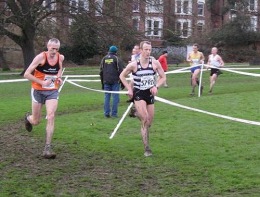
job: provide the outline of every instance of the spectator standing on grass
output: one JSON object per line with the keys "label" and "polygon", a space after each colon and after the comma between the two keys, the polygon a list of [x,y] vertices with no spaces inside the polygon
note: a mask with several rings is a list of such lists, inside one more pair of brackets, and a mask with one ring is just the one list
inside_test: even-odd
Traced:
{"label": "spectator standing on grass", "polygon": [[[102,60],[100,66],[100,75],[102,83],[103,89],[106,91],[119,91],[120,87],[120,81],[119,76],[122,71],[124,67],[123,62],[118,58],[117,54],[118,48],[115,46],[111,46],[108,53]],[[117,117],[118,115],[119,94],[113,93],[112,95],[113,99],[112,106],[112,111],[111,108],[110,103],[111,93],[107,92],[105,93],[104,102],[104,116],[108,118],[112,116],[113,117]]]}
{"label": "spectator standing on grass", "polygon": [[[161,56],[160,56],[158,60],[160,63],[165,73],[166,72],[168,71],[168,66],[167,62],[168,52],[167,51],[163,51]],[[168,87],[167,82],[165,79],[164,87]]]}
{"label": "spectator standing on grass", "polygon": [[[149,130],[148,130],[152,123],[154,116],[154,97],[158,92],[158,88],[165,82],[166,78],[165,74],[159,62],[155,59],[150,56],[152,48],[151,43],[147,41],[142,41],[140,45],[141,54],[139,59],[128,64],[121,74],[120,78],[125,87],[127,88],[130,99],[134,99],[135,106],[138,113],[138,117],[141,122],[141,131],[142,139],[144,147],[144,156],[151,156],[152,152],[149,145]],[[133,82],[134,82],[133,86],[127,82],[126,78],[131,72],[133,76]],[[158,73],[160,78],[156,83],[156,75]]]}
{"label": "spectator standing on grass", "polygon": [[[195,88],[198,84],[199,87],[199,75],[201,71],[201,64],[203,64],[205,59],[203,53],[199,51],[198,50],[198,44],[194,44],[193,46],[193,50],[192,52],[188,54],[187,61],[190,62],[191,67],[192,65],[191,72],[191,78],[192,92],[189,94],[193,96],[195,93]],[[202,93],[203,87],[201,84],[201,95]]]}
{"label": "spectator standing on grass", "polygon": [[58,89],[59,85],[63,82],[61,78],[62,74],[62,64],[64,60],[64,56],[58,53],[60,46],[60,42],[57,38],[53,38],[48,41],[47,46],[48,50],[37,55],[24,73],[24,77],[31,81],[32,81],[31,98],[32,96],[32,114],[27,113],[25,117],[25,127],[27,131],[32,132],[33,125],[37,125],[40,123],[41,115],[42,108],[45,103],[47,116],[46,117],[47,121],[46,130],[46,138],[45,145],[43,153],[43,157],[47,159],[54,159],[57,155],[52,151],[51,144],[52,138],[54,131],[54,127],[55,113],[57,109],[58,105],[58,98],[59,94]]}
{"label": "spectator standing on grass", "polygon": [[219,75],[223,73],[217,68],[223,67],[224,65],[224,61],[223,61],[221,56],[217,54],[218,50],[216,47],[213,47],[211,51],[211,53],[208,58],[208,62],[207,64],[214,67],[213,69],[211,66],[210,79],[210,87],[209,94],[212,94],[212,91],[216,81]]}

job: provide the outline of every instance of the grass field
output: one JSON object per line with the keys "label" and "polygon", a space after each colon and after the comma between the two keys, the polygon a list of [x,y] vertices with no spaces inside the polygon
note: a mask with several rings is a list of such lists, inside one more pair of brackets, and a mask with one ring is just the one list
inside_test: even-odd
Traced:
{"label": "grass field", "polygon": [[[251,197],[257,197],[260,193],[260,126],[232,121],[176,107],[157,101],[156,106],[155,119],[150,131],[150,142],[153,153],[152,157],[147,158],[143,157],[143,148],[140,132],[140,124],[138,120],[127,116],[113,139],[108,139],[120,119],[108,119],[103,117],[103,94],[81,88],[65,83],[61,92],[56,119],[56,125],[53,141],[54,149],[57,154],[56,160],[46,160],[41,157],[45,135],[45,119],[30,133],[25,131],[23,123],[24,113],[29,111],[31,106],[29,82],[18,82],[14,83],[0,83],[0,174],[0,196],[90,196],[94,197],[121,196],[137,197],[142,196],[176,196],[183,197],[194,196],[199,197],[218,196],[238,197],[242,196]],[[169,88],[160,88],[158,96],[167,100],[191,107],[223,115],[254,121],[260,121],[259,113],[260,109],[260,81],[258,77],[246,76],[225,71],[219,78],[216,84],[213,95],[208,95],[209,83],[209,70],[203,73],[204,92],[200,98],[190,96],[190,73],[167,75]],[[98,74],[98,67],[75,67],[65,69],[65,75],[80,74]],[[119,109],[120,116],[124,113],[128,105],[126,96],[122,94]],[[21,78],[18,74],[12,73],[8,74],[0,72],[0,80]],[[84,86],[96,89],[102,88],[99,82],[76,82]],[[259,69],[242,71],[246,72],[260,73]],[[250,67],[236,64],[228,67]],[[170,70],[179,69],[171,65]]]}

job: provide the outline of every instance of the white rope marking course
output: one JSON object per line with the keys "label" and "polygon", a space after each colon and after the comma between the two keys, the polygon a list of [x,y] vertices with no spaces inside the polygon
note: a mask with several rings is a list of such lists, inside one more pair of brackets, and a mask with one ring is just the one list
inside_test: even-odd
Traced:
{"label": "white rope marking course", "polygon": [[68,80],[66,81],[72,84],[81,88],[97,92],[108,93],[122,94],[126,94],[129,92],[125,91],[111,91],[99,90],[91,88],[86,87],[73,82],[74,81]]}
{"label": "white rope marking course", "polygon": [[[244,67],[238,68],[225,68],[221,67],[223,68],[218,68],[218,69],[239,74],[250,76],[260,77],[260,74],[244,72],[240,71],[234,71],[237,70],[259,70],[260,68],[242,68]],[[184,73],[189,72],[191,71],[187,69],[193,68],[191,67],[187,67],[183,68],[175,70],[165,72],[165,74],[180,73]],[[0,83],[20,82],[25,82],[29,80],[25,79],[11,79],[9,80],[0,80]],[[76,78],[87,77],[101,77],[98,75],[65,75],[62,77],[72,77]],[[73,81],[82,81],[91,82],[96,81],[96,82],[100,81],[100,79],[94,80],[90,80],[70,79],[71,83]],[[204,64],[204,66],[215,68],[217,68],[212,66]],[[206,71],[206,69],[203,69],[203,71]],[[130,78],[126,79],[128,80],[132,79]]]}
{"label": "white rope marking course", "polygon": [[[206,111],[190,107],[179,104],[162,98],[155,96],[155,99],[161,102],[174,106],[181,108],[206,114],[221,118],[230,120],[243,123],[254,125],[260,126],[260,122],[254,121],[238,118],[236,118],[224,115],[219,114]],[[85,87],[77,84],[68,80],[66,80],[74,85],[76,85],[76,86],[91,90],[101,92],[100,90],[97,90]],[[122,122],[120,122],[117,124],[120,126]],[[122,116],[122,121],[125,117],[123,118]],[[118,128],[114,129],[117,130]],[[103,90],[102,92],[104,92]],[[118,93],[117,91],[116,93]]]}
{"label": "white rope marking course", "polygon": [[202,96],[201,95],[201,92],[202,88],[201,90],[202,82],[203,68],[204,64],[202,64],[201,69],[200,77],[199,82],[199,86],[198,91],[199,89],[198,93],[198,97]]}
{"label": "white rope marking course", "polygon": [[133,105],[133,102],[131,102],[127,109],[118,123],[116,127],[112,133],[110,137],[110,139],[112,139],[116,133],[123,121],[130,110]]}
{"label": "white rope marking course", "polygon": [[[162,98],[156,96],[155,99],[161,102],[174,106],[181,108],[206,114],[230,120],[248,124],[260,126],[260,122],[243,119],[237,118],[232,117],[215,113],[210,112],[194,108],[182,105]],[[59,91],[61,91],[62,88],[65,82],[66,81],[78,87],[93,91],[105,93],[127,94],[127,91],[110,91],[98,90],[91,88],[85,87],[76,83],[72,82],[75,81],[94,81],[92,80],[67,80],[69,76],[70,77],[99,77],[99,75],[67,75],[63,77],[66,77]],[[227,71],[239,74],[258,77],[260,76],[260,74],[251,73],[239,71],[231,70],[233,69],[222,68],[218,68],[218,69]],[[114,131],[111,135],[110,138],[111,139],[113,138],[120,125],[121,125],[127,114],[133,104],[131,103],[122,117]],[[0,80],[0,83],[18,82],[23,81],[29,81],[26,79],[14,79],[12,80]],[[192,67],[187,67],[180,69],[176,70],[167,72],[168,74],[171,73],[180,73],[185,70],[186,70]],[[239,69],[244,70],[242,69],[246,70],[247,68],[236,68],[239,70]],[[205,66],[214,68],[216,68],[209,65],[205,65]],[[254,69],[260,69],[258,68],[248,68],[249,69],[247,70]],[[96,81],[101,81],[99,80],[93,80]]]}
{"label": "white rope marking course", "polygon": [[198,112],[210,115],[217,117],[218,117],[230,120],[244,123],[254,125],[260,126],[260,122],[247,120],[245,119],[236,118],[224,115],[219,114],[206,111],[190,107],[179,104],[162,98],[156,96],[155,99],[161,102],[174,106],[185,109],[188,109],[189,110]]}
{"label": "white rope marking course", "polygon": [[226,71],[239,74],[244,75],[258,77],[260,77],[260,74],[255,73],[251,73],[239,71],[233,70],[229,68],[217,67],[216,67],[209,65],[204,65],[211,68],[216,68],[217,69]]}
{"label": "white rope marking course", "polygon": [[0,80],[0,83],[4,83],[17,82],[21,82],[30,81],[27,79],[14,79],[10,80]]}

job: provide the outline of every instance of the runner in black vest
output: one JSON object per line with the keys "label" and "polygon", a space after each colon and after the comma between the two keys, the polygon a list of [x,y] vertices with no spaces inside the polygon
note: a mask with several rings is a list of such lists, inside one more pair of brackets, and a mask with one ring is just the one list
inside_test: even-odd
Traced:
{"label": "runner in black vest", "polygon": [[[134,101],[138,116],[141,122],[141,133],[144,146],[144,156],[151,156],[152,152],[149,146],[149,133],[148,129],[151,125],[154,117],[154,97],[157,93],[159,87],[166,81],[166,76],[159,62],[154,58],[150,56],[152,48],[151,43],[147,41],[142,41],[140,45],[141,52],[139,60],[131,62],[127,66],[120,75],[121,81],[128,90],[128,94],[130,98],[134,98]],[[133,74],[133,78],[134,84],[133,86],[127,82],[126,77],[131,73]],[[158,72],[159,78],[156,82],[156,75]]]}

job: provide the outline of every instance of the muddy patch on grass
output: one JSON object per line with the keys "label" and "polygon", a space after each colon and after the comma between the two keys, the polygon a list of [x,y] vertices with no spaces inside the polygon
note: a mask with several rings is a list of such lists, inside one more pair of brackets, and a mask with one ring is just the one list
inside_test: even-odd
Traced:
{"label": "muddy patch on grass", "polygon": [[[131,160],[127,157],[105,152],[100,152],[93,147],[89,151],[79,143],[70,142],[70,145],[54,139],[54,150],[57,154],[56,159],[52,160],[45,159],[41,156],[44,145],[44,137],[37,136],[32,132],[25,131],[23,119],[15,123],[6,125],[0,129],[0,147],[1,151],[0,158],[0,171],[1,175],[0,184],[0,191],[4,191],[7,196],[24,196],[24,190],[29,191],[29,196],[124,196],[141,196],[151,194],[155,196],[163,196],[165,187],[171,192],[172,185],[184,185],[175,178],[168,177],[179,177],[178,171],[173,169],[169,170],[158,166],[149,167],[146,163],[144,158],[137,157]],[[168,185],[162,184],[165,180]]]}
{"label": "muddy patch on grass", "polygon": [[[129,184],[133,183],[136,175],[131,172],[131,168],[124,166],[120,161],[125,162],[118,158],[113,158],[113,156],[102,155],[95,151],[84,150],[76,143],[66,144],[54,141],[54,150],[57,154],[56,159],[52,160],[45,159],[41,156],[44,145],[44,139],[38,136],[34,137],[33,131],[28,133],[25,129],[23,119],[17,122],[12,124],[7,124],[0,129],[0,148],[1,152],[0,157],[0,167],[1,179],[0,190],[4,191],[7,196],[15,194],[19,196],[23,195],[23,189],[29,191],[35,196],[48,196],[50,191],[52,195],[60,196],[64,195],[75,196],[89,194],[96,196],[110,196],[111,192],[116,196],[119,194],[122,186],[125,190],[129,190]],[[16,186],[10,186],[9,182],[14,182]],[[53,188],[45,189],[49,185]],[[121,163],[124,167],[122,169]],[[114,166],[116,160],[118,160]]]}

